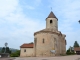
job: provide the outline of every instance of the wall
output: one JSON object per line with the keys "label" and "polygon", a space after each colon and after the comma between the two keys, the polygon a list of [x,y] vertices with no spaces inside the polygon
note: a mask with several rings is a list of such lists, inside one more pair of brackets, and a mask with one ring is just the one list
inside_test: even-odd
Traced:
{"label": "wall", "polygon": [[[21,48],[20,51],[21,49],[20,56],[21,57],[27,57],[34,56],[34,48]],[[26,52],[23,51],[26,49]]]}
{"label": "wall", "polygon": [[[57,53],[58,49],[57,51],[58,46],[56,47],[55,47],[54,42],[54,38],[55,36],[57,42],[58,40],[58,35],[50,33],[38,33],[40,34],[36,34],[34,38],[37,38],[36,47],[35,46],[35,41],[34,43],[35,55],[38,56],[55,56],[55,54],[53,54],[50,52],[53,48],[53,51],[55,48],[56,52],[57,55]],[[45,42],[43,44],[43,38]]]}
{"label": "wall", "polygon": [[[47,18],[46,21],[46,28],[55,29],[53,30],[58,31],[58,22],[56,18]],[[52,20],[52,23],[50,23],[50,20]]]}
{"label": "wall", "polygon": [[61,55],[65,55],[66,53],[66,48],[65,37],[63,35],[59,35],[59,45],[60,51],[59,51]]}

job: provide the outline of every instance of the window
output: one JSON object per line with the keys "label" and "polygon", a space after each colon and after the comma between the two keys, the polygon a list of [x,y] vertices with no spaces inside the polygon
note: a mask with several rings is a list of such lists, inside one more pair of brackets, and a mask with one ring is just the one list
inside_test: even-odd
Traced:
{"label": "window", "polygon": [[26,49],[24,49],[24,52],[26,52]]}
{"label": "window", "polygon": [[54,38],[54,42],[56,43],[56,38]]}
{"label": "window", "polygon": [[50,20],[50,23],[52,23],[52,20]]}
{"label": "window", "polygon": [[55,37],[54,39],[55,47],[57,47],[57,41]]}
{"label": "window", "polygon": [[43,42],[44,44],[44,40],[43,38]]}

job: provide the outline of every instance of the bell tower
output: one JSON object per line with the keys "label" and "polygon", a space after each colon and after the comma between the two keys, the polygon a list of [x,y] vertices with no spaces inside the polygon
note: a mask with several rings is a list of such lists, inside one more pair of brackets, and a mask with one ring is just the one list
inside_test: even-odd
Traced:
{"label": "bell tower", "polygon": [[58,20],[52,11],[51,11],[49,15],[46,19],[46,29],[52,29],[58,31]]}

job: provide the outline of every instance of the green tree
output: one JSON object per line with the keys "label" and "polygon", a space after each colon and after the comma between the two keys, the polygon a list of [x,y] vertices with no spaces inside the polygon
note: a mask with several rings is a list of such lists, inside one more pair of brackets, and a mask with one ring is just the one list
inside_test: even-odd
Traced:
{"label": "green tree", "polygon": [[73,52],[71,45],[68,50],[66,52],[67,55],[74,55],[75,54],[74,51]]}
{"label": "green tree", "polygon": [[6,53],[12,54],[11,53],[11,49],[10,51],[9,47],[6,47]]}
{"label": "green tree", "polygon": [[5,51],[5,47],[3,47],[1,51],[1,53],[4,53]]}
{"label": "green tree", "polygon": [[73,48],[74,47],[79,47],[79,45],[77,41],[75,41],[74,44]]}
{"label": "green tree", "polygon": [[[6,47],[6,50],[5,50],[5,47],[2,48],[1,53],[4,53],[5,52],[5,53],[8,53],[11,54],[11,50],[9,49],[9,47]],[[6,51],[6,52],[5,51]]]}
{"label": "green tree", "polygon": [[33,42],[28,43],[31,44],[33,44]]}
{"label": "green tree", "polygon": [[17,52],[11,53],[11,55],[9,56],[14,57],[19,57],[20,55],[20,50],[15,51]]}

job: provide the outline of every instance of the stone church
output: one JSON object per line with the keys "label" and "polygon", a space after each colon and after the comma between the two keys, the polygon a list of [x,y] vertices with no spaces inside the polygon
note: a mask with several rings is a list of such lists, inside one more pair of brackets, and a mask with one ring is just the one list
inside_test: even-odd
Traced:
{"label": "stone church", "polygon": [[20,46],[20,51],[21,49],[20,53],[20,57],[27,57],[32,56],[30,57],[34,56],[38,57],[45,56],[54,56],[65,55],[66,53],[66,38],[65,40],[66,35],[61,33],[61,31],[58,31],[58,18],[54,15],[55,14],[51,11],[49,15],[46,19],[46,28],[42,30],[38,31],[34,33],[34,43],[25,43]]}

